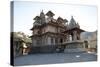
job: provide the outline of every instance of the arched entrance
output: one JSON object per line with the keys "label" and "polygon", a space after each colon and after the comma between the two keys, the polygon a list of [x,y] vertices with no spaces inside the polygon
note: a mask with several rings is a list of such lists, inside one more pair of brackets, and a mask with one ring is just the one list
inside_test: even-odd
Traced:
{"label": "arched entrance", "polygon": [[60,42],[61,43],[63,43],[63,39],[61,37]]}

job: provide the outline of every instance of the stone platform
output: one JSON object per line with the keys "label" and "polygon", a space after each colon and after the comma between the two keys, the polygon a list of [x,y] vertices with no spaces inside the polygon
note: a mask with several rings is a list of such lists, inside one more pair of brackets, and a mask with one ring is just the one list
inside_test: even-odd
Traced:
{"label": "stone platform", "polygon": [[79,40],[75,41],[71,41],[63,44],[67,46],[66,47],[64,51],[65,52],[82,52],[86,51],[85,48],[84,42]]}
{"label": "stone platform", "polygon": [[86,51],[85,48],[84,42],[82,41],[69,41],[71,42],[62,43],[64,44],[51,45],[35,46],[32,46],[30,50],[32,51],[28,52],[32,54],[33,53],[51,53],[64,52],[81,52]]}

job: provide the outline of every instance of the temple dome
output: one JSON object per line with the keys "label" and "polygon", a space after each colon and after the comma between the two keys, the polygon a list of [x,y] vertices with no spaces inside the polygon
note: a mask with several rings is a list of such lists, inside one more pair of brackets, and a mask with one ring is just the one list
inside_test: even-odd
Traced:
{"label": "temple dome", "polygon": [[80,27],[78,23],[77,24],[74,18],[73,17],[72,15],[69,25],[69,29],[77,28],[81,28]]}

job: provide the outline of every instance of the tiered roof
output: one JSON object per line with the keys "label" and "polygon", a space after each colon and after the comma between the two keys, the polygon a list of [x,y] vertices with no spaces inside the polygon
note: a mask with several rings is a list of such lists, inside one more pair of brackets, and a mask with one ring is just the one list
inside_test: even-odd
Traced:
{"label": "tiered roof", "polygon": [[69,21],[66,19],[64,19],[59,16],[57,19],[58,22],[62,22],[65,23]]}
{"label": "tiered roof", "polygon": [[55,14],[51,11],[49,11],[45,14],[48,16],[53,17]]}
{"label": "tiered roof", "polygon": [[[36,20],[40,20],[40,21],[35,22],[34,26],[31,30],[36,27],[41,26],[42,27],[48,24],[51,25],[58,26],[56,25],[63,27],[67,26],[66,27],[66,29],[69,30],[74,29],[72,30],[78,29],[79,31],[80,27],[78,23],[76,23],[76,22],[74,18],[73,19],[73,15],[71,18],[70,23],[66,25],[65,23],[69,21],[67,19],[63,19],[63,18],[59,16],[56,20],[55,18],[55,23],[54,21],[46,22],[45,21],[42,25],[41,23],[41,16],[43,16],[45,17],[45,15],[42,9],[42,13],[41,11],[40,16],[37,16],[33,19]],[[49,11],[45,14],[48,16],[53,18],[54,14],[55,15],[52,11]],[[62,25],[63,22],[65,25]],[[42,18],[43,18],[44,17],[42,17]],[[37,22],[38,22],[38,23],[37,24]],[[40,23],[39,24],[39,22],[40,22]],[[61,24],[60,25],[60,23],[61,23]],[[82,30],[81,29],[81,31],[82,31]]]}
{"label": "tiered roof", "polygon": [[36,16],[33,20],[39,20],[40,18],[40,16]]}

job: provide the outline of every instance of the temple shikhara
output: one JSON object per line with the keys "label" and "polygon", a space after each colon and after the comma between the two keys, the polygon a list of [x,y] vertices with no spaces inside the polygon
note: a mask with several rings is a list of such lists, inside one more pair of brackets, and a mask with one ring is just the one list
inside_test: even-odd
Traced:
{"label": "temple shikhara", "polygon": [[49,11],[45,14],[43,11],[43,9],[40,13],[40,15],[35,17],[34,17],[33,21],[34,19],[33,27],[31,29],[32,33],[31,40],[32,38],[32,43],[31,52],[34,53],[49,52],[69,52],[73,51],[71,52],[75,51],[73,52],[83,51],[85,50],[85,46],[83,42],[82,43],[80,35],[82,31],[83,32],[85,31],[81,29],[80,30],[80,25],[76,22],[73,16],[71,16],[71,20],[69,21],[66,19],[59,16],[57,19],[52,18],[56,15],[51,11]]}

